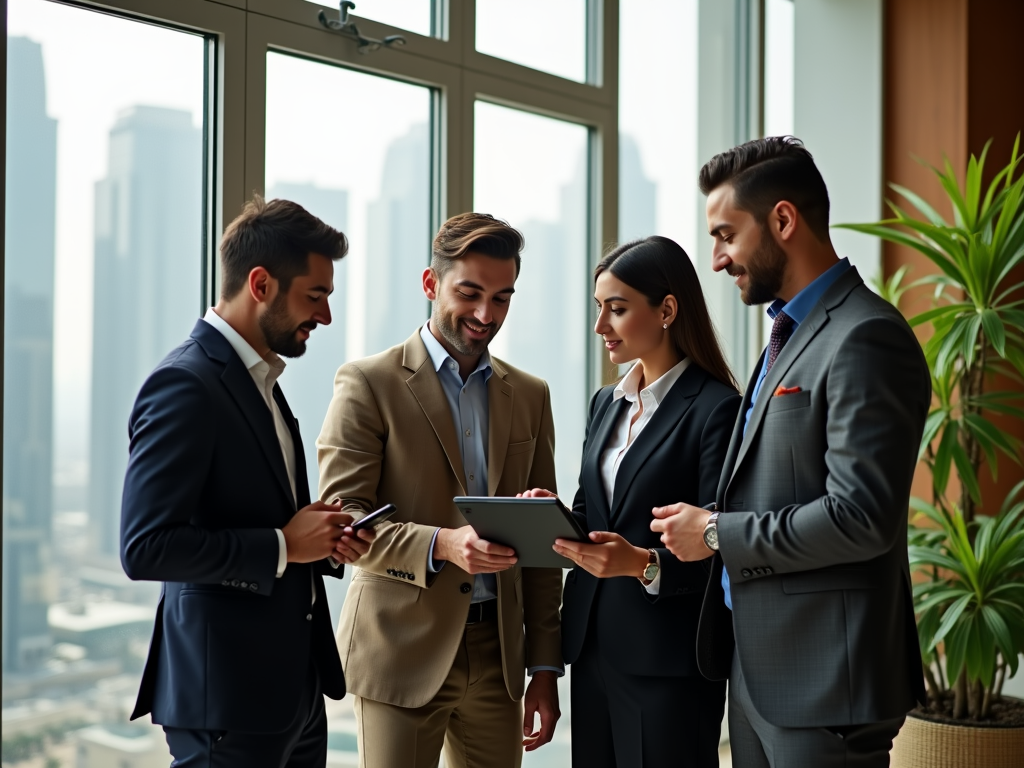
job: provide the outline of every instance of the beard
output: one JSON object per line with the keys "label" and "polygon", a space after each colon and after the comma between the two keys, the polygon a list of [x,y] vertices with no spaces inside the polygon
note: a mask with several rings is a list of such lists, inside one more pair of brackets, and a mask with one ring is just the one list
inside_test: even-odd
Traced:
{"label": "beard", "polygon": [[781,289],[788,261],[785,251],[777,244],[768,231],[763,229],[761,240],[756,251],[751,256],[746,267],[728,272],[732,277],[746,273],[748,277],[748,284],[745,290],[741,290],[741,300],[748,305],[759,305],[774,301]]}
{"label": "beard", "polygon": [[285,293],[279,293],[267,311],[260,316],[258,320],[259,326],[265,337],[268,347],[274,352],[282,357],[295,358],[302,356],[306,350],[306,342],[296,337],[300,328],[311,331],[316,328],[317,323],[310,321],[304,322],[294,326],[288,313]]}
{"label": "beard", "polygon": [[446,314],[442,311],[436,311],[432,313],[431,322],[432,327],[436,328],[447,343],[460,354],[468,356],[482,355],[501,327],[500,324],[490,323],[490,332],[485,339],[467,339],[461,332],[460,328],[462,320],[454,315]]}

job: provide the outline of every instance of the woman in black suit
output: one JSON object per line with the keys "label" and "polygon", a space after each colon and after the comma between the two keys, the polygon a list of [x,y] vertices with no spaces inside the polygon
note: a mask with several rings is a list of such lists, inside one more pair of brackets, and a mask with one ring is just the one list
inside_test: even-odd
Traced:
{"label": "woman in black suit", "polygon": [[[589,544],[558,539],[554,549],[576,563],[565,583],[562,612],[563,656],[572,665],[571,706],[573,767],[716,767],[725,698],[725,683],[706,681],[698,671],[695,653],[696,631],[711,560],[680,562],[650,529],[652,508],[682,501],[699,506],[712,503],[741,398],[717,340],[695,270],[684,249],[668,238],[651,237],[620,246],[603,259],[595,270],[596,332],[603,337],[612,364],[636,361],[619,383],[599,390],[591,401],[578,490],[572,514],[589,533]],[[536,488],[525,495],[551,495]]]}

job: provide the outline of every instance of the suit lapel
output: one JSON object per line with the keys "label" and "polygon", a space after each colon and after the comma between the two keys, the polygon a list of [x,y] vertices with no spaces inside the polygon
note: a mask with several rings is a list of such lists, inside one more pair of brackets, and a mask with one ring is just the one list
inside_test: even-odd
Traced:
{"label": "suit lapel", "polygon": [[608,403],[595,417],[597,421],[596,428],[592,427],[582,468],[583,486],[588,489],[588,511],[593,511],[602,522],[602,529],[608,529],[610,524],[610,501],[607,497],[601,471],[601,457],[615,427],[624,414],[628,412],[629,403],[624,397],[616,401],[610,399]]}
{"label": "suit lapel", "polygon": [[274,397],[288,426],[292,437],[295,456],[296,474],[296,494],[297,508],[301,509],[310,504],[310,494],[303,447],[301,439],[298,421],[294,417],[279,385],[275,383],[273,391]]}
{"label": "suit lapel", "polygon": [[614,496],[611,506],[610,522],[614,524],[621,512],[624,500],[637,473],[656,448],[660,446],[688,409],[703,387],[705,376],[702,370],[691,363],[671,388],[647,424],[637,436],[627,451],[619,467],[614,484]]}
{"label": "suit lapel", "polygon": [[514,389],[505,379],[507,372],[501,364],[492,357],[491,362],[492,373],[487,383],[488,399],[488,495],[494,496],[503,471],[511,428],[514,399]]}
{"label": "suit lapel", "polygon": [[417,330],[405,343],[403,355],[403,366],[413,372],[406,382],[424,413],[443,449],[451,467],[465,494],[467,486],[459,444],[450,408],[438,376],[431,363],[430,358]]}

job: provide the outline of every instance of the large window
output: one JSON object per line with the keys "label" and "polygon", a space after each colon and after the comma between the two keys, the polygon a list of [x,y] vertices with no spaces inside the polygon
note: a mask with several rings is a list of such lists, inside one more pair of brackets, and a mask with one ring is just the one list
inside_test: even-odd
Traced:
{"label": "large window", "polygon": [[[117,560],[120,490],[127,457],[127,417],[145,375],[182,340],[218,294],[217,244],[224,227],[253,194],[294,199],[348,234],[352,248],[336,269],[332,324],[314,332],[307,355],[290,363],[281,383],[301,425],[311,488],[318,487],[315,447],[338,365],[404,341],[428,315],[419,280],[436,226],[451,215],[474,209],[500,216],[524,232],[527,243],[516,298],[493,352],[549,382],[554,410],[558,491],[568,500],[576,491],[587,401],[612,374],[592,328],[592,269],[605,249],[626,238],[665,233],[694,254],[703,232],[694,181],[699,155],[735,143],[724,127],[736,125],[729,55],[745,46],[733,8],[753,8],[759,0],[725,4],[701,0],[359,0],[344,30],[339,30],[335,0],[7,0],[8,35],[4,270],[3,727],[5,764],[33,754],[86,768],[167,757],[160,729],[127,725],[160,585],[127,581]],[[330,766],[357,764],[350,699],[330,706]],[[557,741],[525,757],[531,767],[566,765],[570,741],[566,677]],[[336,622],[346,584],[329,580],[331,609]],[[712,94],[698,108],[697,84]]]}

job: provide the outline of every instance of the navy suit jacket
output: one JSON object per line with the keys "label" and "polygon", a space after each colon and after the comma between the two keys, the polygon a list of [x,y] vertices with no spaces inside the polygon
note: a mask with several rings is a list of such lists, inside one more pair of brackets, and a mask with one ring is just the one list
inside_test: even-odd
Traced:
{"label": "navy suit jacket", "polygon": [[659,596],[650,595],[636,577],[598,578],[577,566],[569,572],[564,586],[562,614],[563,656],[567,664],[578,660],[588,634],[595,631],[604,658],[624,673],[643,676],[698,676],[695,645],[701,603],[712,561],[682,562],[660,543],[660,535],[650,530],[652,508],[680,502],[701,506],[714,501],[729,438],[740,405],[740,394],[692,363],[680,376],[622,460],[616,476],[613,499],[607,499],[599,461],[617,423],[630,406],[625,398],[613,401],[614,384],[597,392],[591,403],[579,483],[572,514],[586,531],[605,530],[618,533],[635,546],[658,550],[661,566]]}
{"label": "navy suit jacket", "polygon": [[220,332],[200,319],[188,340],[164,358],[142,386],[129,419],[130,453],[123,494],[121,537],[121,561],[130,578],[164,581],[150,649],[132,720],[150,712],[154,722],[171,727],[256,732],[280,732],[292,722],[312,662],[325,695],[338,700],[346,691],[321,574],[342,577],[343,568],[332,569],[326,560],[312,564],[289,563],[281,579],[275,578],[279,554],[276,529],[284,528],[296,511],[310,503],[299,428],[279,387],[274,387],[275,398],[291,430],[296,456],[296,500],[292,495],[272,415],[240,358]]}

